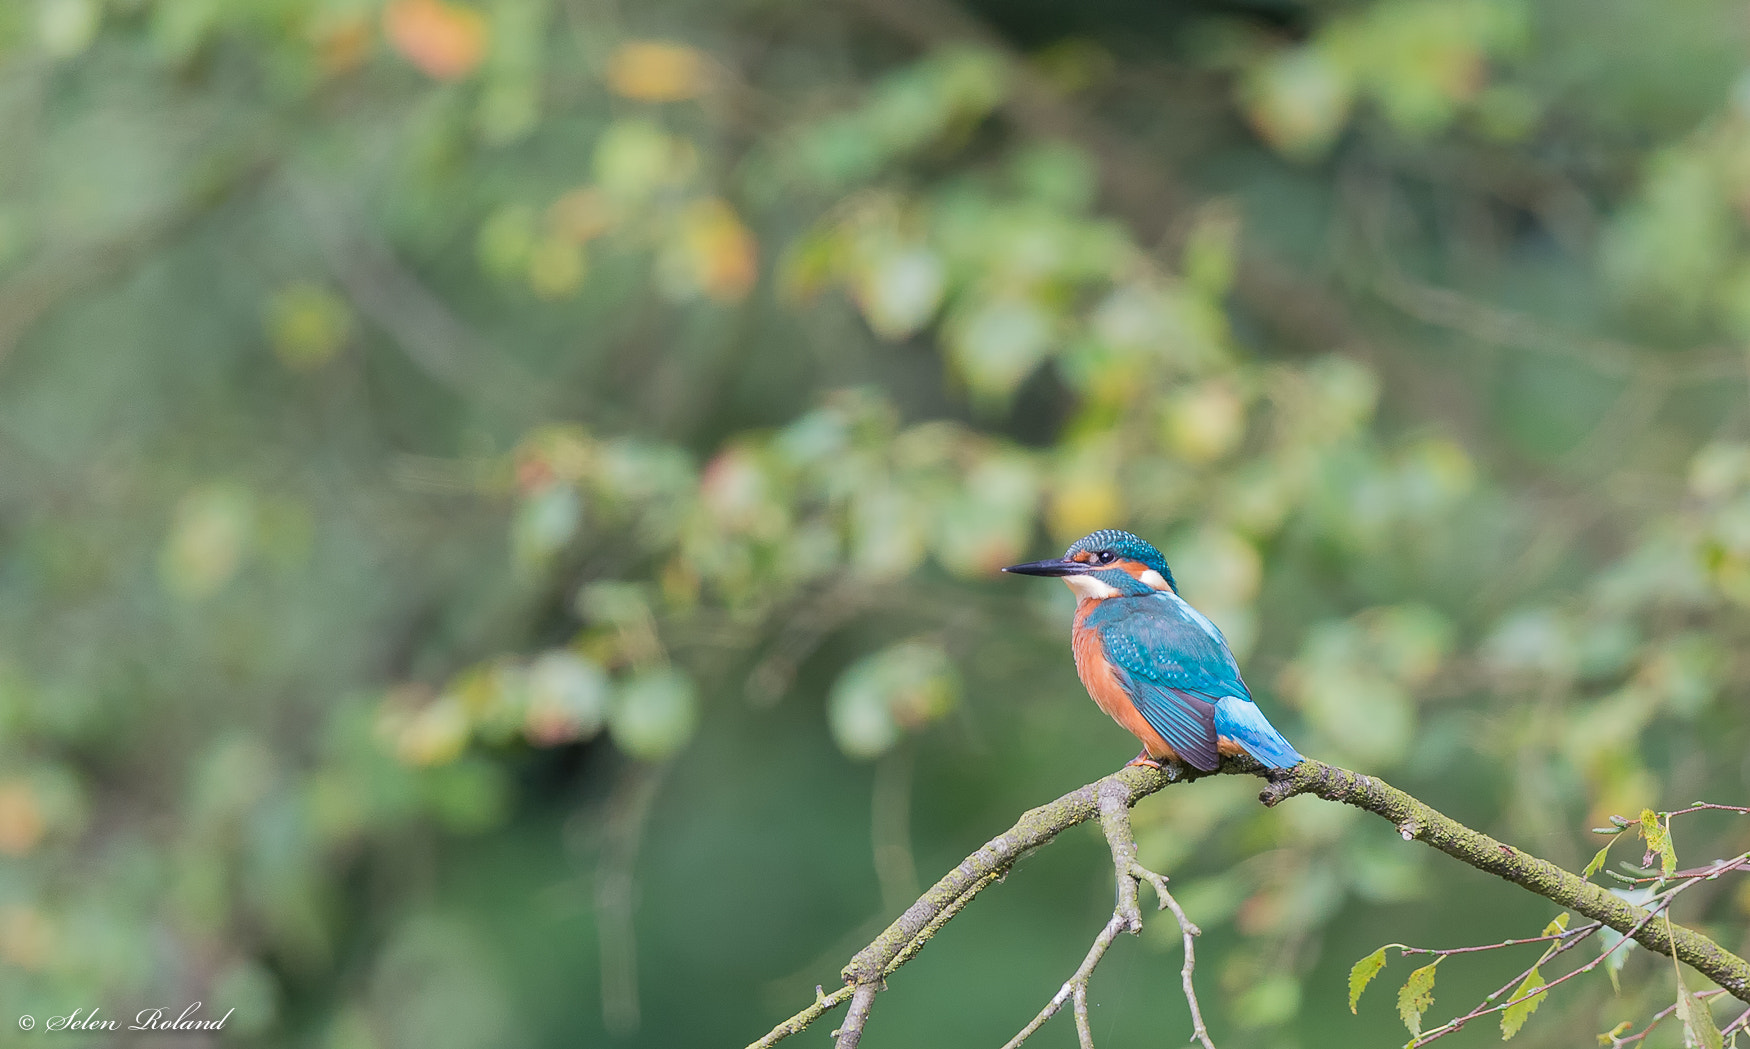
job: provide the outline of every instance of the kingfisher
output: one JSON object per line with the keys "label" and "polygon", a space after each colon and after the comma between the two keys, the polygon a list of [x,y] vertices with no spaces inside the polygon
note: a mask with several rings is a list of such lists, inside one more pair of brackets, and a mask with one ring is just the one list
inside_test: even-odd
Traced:
{"label": "kingfisher", "polygon": [[1268,721],[1252,699],[1221,631],[1181,597],[1168,563],[1156,547],[1126,530],[1102,529],[1077,540],[1061,558],[1008,566],[1003,572],[1061,578],[1078,597],[1072,632],[1072,647],[1078,676],[1099,707],[1143,743],[1143,750],[1130,764],[1157,766],[1176,759],[1201,771],[1215,771],[1222,757],[1246,753],[1271,769],[1288,769],[1304,759]]}

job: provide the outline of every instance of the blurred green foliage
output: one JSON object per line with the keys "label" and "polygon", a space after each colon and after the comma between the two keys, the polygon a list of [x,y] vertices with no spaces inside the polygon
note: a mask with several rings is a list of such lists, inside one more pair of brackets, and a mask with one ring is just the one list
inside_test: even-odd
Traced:
{"label": "blurred green foliage", "polygon": [[[1082,697],[1067,656],[1068,593],[991,575],[1097,527],[1128,526],[1163,546],[1189,598],[1225,629],[1271,717],[1305,753],[1387,776],[1436,806],[1573,868],[1596,850],[1584,830],[1611,815],[1749,793],[1750,479],[1750,69],[1737,5],[1512,0],[1039,6],[910,1],[626,5],[584,0],[16,0],[0,14],[0,950],[0,1001],[38,1016],[207,1002],[234,1041],[336,1048],[742,1043],[799,1006],[918,887],[1029,806],[1118,766],[1133,745]],[[1320,1046],[1402,1038],[1383,996],[1345,1010],[1347,965],[1383,940],[1444,945],[1537,933],[1552,908],[1432,858],[1357,813],[1308,801],[1262,812],[1242,782],[1172,789],[1137,812],[1144,862],[1170,873],[1207,936],[1199,972],[1219,1045]],[[1111,903],[1101,846],[1083,836],[1029,860],[893,981],[869,1031],[876,1044],[985,1044],[1006,1037],[1062,982]],[[1126,1045],[1182,1028],[1170,923],[1116,950],[1095,981],[1100,1039]],[[1523,1044],[1574,1044],[1672,1001],[1666,969],[1626,951],[1622,991],[1569,984],[1523,1025]],[[1724,885],[1689,915],[1735,950],[1750,948],[1750,890]],[[1744,850],[1743,820],[1686,826],[1686,857]],[[1450,963],[1442,1000],[1485,994],[1500,974]]]}

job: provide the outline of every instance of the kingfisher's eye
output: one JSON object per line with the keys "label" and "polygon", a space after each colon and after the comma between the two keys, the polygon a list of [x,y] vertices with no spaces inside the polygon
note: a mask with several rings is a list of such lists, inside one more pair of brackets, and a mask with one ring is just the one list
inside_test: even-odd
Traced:
{"label": "kingfisher's eye", "polygon": [[1116,556],[1112,551],[1102,551],[1097,556],[1098,563],[1103,564],[1108,564],[1115,560]]}

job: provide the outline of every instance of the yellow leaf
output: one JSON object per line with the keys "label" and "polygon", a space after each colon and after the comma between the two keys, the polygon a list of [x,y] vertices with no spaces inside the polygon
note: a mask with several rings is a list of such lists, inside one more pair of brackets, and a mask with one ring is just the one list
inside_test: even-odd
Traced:
{"label": "yellow leaf", "polygon": [[726,202],[712,198],[698,201],[686,210],[681,219],[681,255],[689,282],[708,297],[721,302],[737,302],[751,290],[757,278],[757,244],[752,234]]}
{"label": "yellow leaf", "polygon": [[1400,990],[1398,998],[1398,1010],[1401,1018],[1413,1036],[1419,1036],[1421,1032],[1421,1018],[1432,1003],[1438,960],[1414,971]]}
{"label": "yellow leaf", "polygon": [[1212,382],[1177,393],[1168,404],[1164,435],[1170,448],[1183,460],[1196,464],[1205,464],[1220,458],[1233,450],[1245,433],[1245,407],[1239,397],[1223,382]]}
{"label": "yellow leaf", "polygon": [[159,557],[159,572],[167,588],[185,599],[200,599],[216,593],[234,577],[242,562],[249,540],[255,511],[246,492],[219,483],[192,492],[179,501],[174,520]]}
{"label": "yellow leaf", "polygon": [[583,250],[576,242],[549,237],[538,241],[531,249],[528,261],[528,278],[531,289],[541,298],[553,300],[568,297],[582,285],[586,272],[586,263]]}
{"label": "yellow leaf", "polygon": [[1667,828],[1661,823],[1657,814],[1649,809],[1644,809],[1640,818],[1640,824],[1649,854],[1659,854],[1662,873],[1668,877],[1675,871],[1677,863],[1673,845]]}
{"label": "yellow leaf", "polygon": [[1359,999],[1368,984],[1386,964],[1385,948],[1383,947],[1357,961],[1352,968],[1349,975],[1349,1003],[1352,1013],[1356,1013]]}
{"label": "yellow leaf", "polygon": [[1071,538],[1086,534],[1098,528],[1112,527],[1113,523],[1122,519],[1123,509],[1122,494],[1115,478],[1106,473],[1089,471],[1076,473],[1054,486],[1049,495],[1048,522],[1053,536]]}
{"label": "yellow leaf", "polygon": [[1513,993],[1510,999],[1513,1003],[1503,1012],[1501,1026],[1504,1040],[1512,1039],[1548,994],[1542,990],[1546,983],[1538,969],[1534,968],[1531,972]]}
{"label": "yellow leaf", "polygon": [[460,700],[455,695],[446,694],[401,721],[392,741],[397,757],[408,765],[428,767],[445,765],[457,758],[467,744],[471,730],[469,718]]}
{"label": "yellow leaf", "polygon": [[1257,132],[1277,151],[1295,159],[1313,159],[1329,148],[1346,122],[1356,93],[1353,74],[1324,49],[1310,45],[1289,49],[1271,56],[1249,70],[1242,96],[1246,113]]}
{"label": "yellow leaf", "polygon": [[267,327],[274,350],[283,365],[294,371],[308,371],[319,367],[333,358],[350,336],[352,329],[352,313],[345,302],[319,285],[306,282],[298,282],[283,288],[273,296],[268,306]]}
{"label": "yellow leaf", "polygon": [[419,69],[435,79],[448,80],[461,79],[476,69],[486,54],[489,30],[485,18],[473,9],[441,0],[394,0],[384,11],[384,30],[392,46]]}
{"label": "yellow leaf", "polygon": [[656,41],[634,41],[620,45],[609,58],[606,71],[606,81],[611,91],[624,97],[641,101],[658,102],[682,100],[702,96],[709,84],[709,64],[703,53],[685,45]]}

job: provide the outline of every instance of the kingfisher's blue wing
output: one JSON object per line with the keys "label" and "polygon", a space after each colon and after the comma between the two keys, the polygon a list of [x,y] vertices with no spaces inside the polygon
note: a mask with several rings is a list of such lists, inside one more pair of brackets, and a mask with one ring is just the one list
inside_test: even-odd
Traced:
{"label": "kingfisher's blue wing", "polygon": [[1107,599],[1089,614],[1085,625],[1098,631],[1107,656],[1141,715],[1189,764],[1207,771],[1219,766],[1218,737],[1231,738],[1259,760],[1274,767],[1290,767],[1302,757],[1271,727],[1253,702],[1223,637],[1212,623],[1175,595],[1164,592],[1140,597]]}

